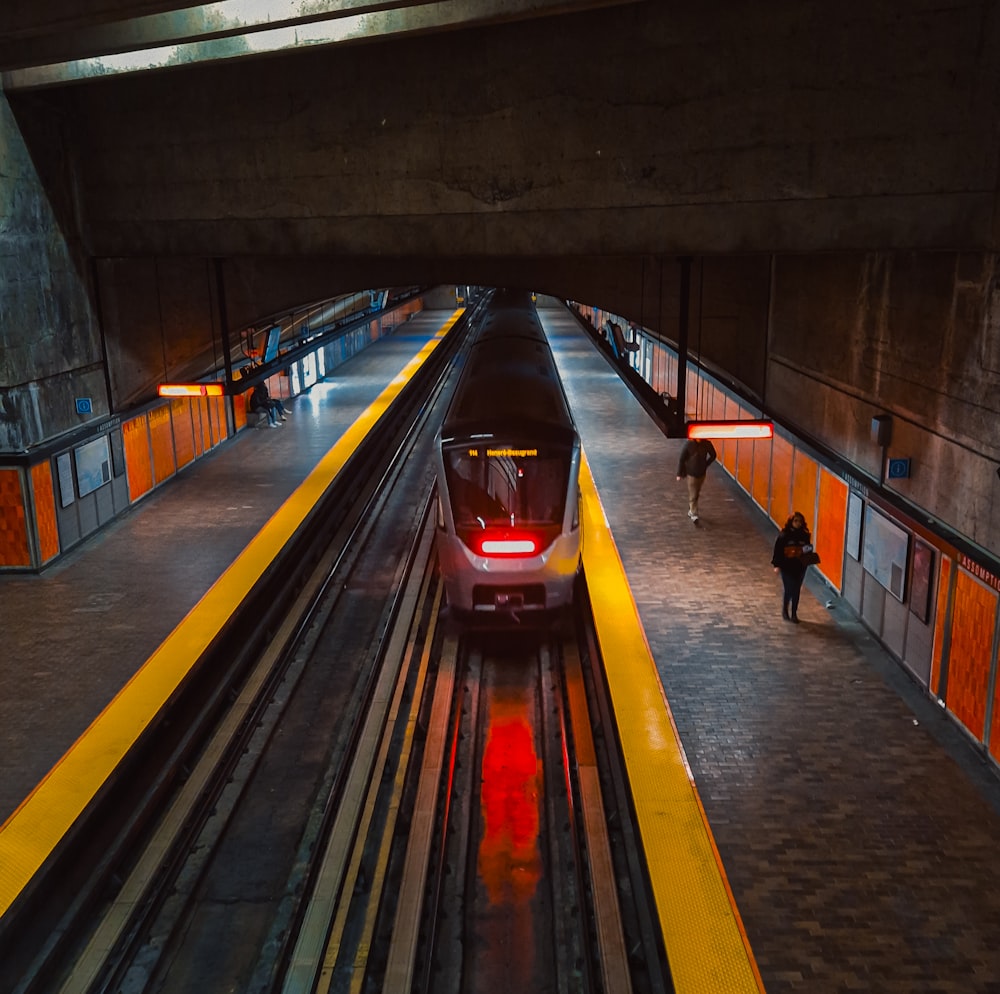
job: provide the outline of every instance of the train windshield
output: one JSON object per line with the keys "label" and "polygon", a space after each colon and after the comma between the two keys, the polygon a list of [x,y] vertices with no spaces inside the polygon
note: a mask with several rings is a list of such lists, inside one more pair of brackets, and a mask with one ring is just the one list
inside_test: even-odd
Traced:
{"label": "train windshield", "polygon": [[447,480],[456,528],[488,528],[523,525],[562,525],[571,461],[571,452],[552,447],[544,448],[509,446],[491,443],[481,446],[463,445],[446,450],[444,454]]}

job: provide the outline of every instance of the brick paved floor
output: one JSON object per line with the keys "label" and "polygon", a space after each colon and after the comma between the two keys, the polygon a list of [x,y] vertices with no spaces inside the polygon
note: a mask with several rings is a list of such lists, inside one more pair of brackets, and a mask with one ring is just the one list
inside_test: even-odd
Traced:
{"label": "brick paved floor", "polygon": [[583,338],[564,333],[551,336],[585,447],[692,770],[769,994],[841,992],[1000,992],[1000,783],[944,713],[921,692],[820,580],[809,578],[796,627],[780,620],[780,583],[769,564],[775,529],[720,467],[711,468],[701,499],[699,527],[688,521],[685,488],[674,478],[681,441],[664,439],[605,361]]}

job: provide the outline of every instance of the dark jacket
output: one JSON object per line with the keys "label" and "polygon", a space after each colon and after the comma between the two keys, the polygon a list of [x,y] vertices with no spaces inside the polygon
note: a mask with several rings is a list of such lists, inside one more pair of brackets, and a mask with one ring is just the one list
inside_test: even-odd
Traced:
{"label": "dark jacket", "polygon": [[708,466],[717,459],[716,451],[711,441],[704,439],[689,439],[682,448],[676,476],[684,477],[689,476],[700,477],[705,476]]}
{"label": "dark jacket", "polygon": [[796,528],[786,527],[779,533],[775,542],[771,563],[774,567],[794,573],[804,574],[807,567],[802,563],[801,558],[803,552],[810,551],[812,547],[811,534],[808,528]]}

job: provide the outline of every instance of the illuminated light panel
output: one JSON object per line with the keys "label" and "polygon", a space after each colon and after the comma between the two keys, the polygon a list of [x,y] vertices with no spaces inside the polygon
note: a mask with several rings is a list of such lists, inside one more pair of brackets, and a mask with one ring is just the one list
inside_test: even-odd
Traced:
{"label": "illuminated light panel", "polygon": [[222,383],[196,384],[160,384],[158,388],[158,395],[162,397],[176,397],[223,396],[224,391]]}
{"label": "illuminated light panel", "polygon": [[480,544],[484,555],[530,555],[536,552],[536,542],[531,539],[486,539]]}
{"label": "illuminated light panel", "polygon": [[711,421],[689,422],[687,426],[687,438],[691,439],[762,438],[773,438],[773,422],[762,420],[731,420],[729,421]]}

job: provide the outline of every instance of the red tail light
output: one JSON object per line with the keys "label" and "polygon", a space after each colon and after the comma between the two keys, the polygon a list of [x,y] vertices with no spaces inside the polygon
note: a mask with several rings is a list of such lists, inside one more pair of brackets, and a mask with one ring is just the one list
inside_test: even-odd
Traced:
{"label": "red tail light", "polygon": [[529,556],[537,553],[536,542],[534,537],[483,538],[480,543],[481,552],[485,555]]}
{"label": "red tail light", "polygon": [[484,529],[459,529],[459,536],[467,547],[479,556],[502,558],[526,558],[538,555],[555,539],[559,530],[558,526],[548,527],[526,528],[496,527]]}

